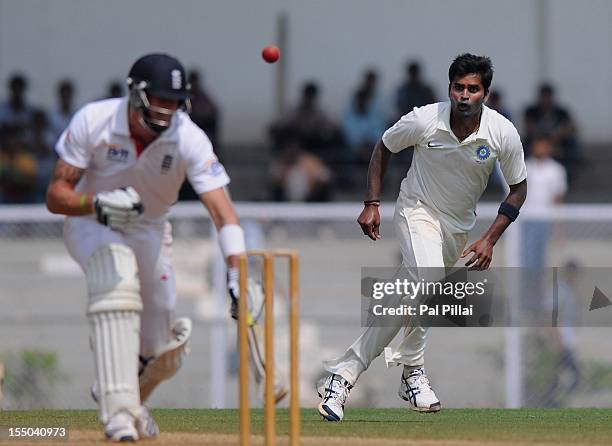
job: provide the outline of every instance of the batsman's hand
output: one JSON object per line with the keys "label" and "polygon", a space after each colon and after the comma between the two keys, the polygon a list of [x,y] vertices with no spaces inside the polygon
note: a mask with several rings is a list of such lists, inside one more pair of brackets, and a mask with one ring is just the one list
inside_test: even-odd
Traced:
{"label": "batsman's hand", "polygon": [[[247,286],[247,323],[251,326],[257,323],[263,312],[263,307],[264,299],[262,285],[249,278],[248,277]],[[232,318],[236,320],[238,319],[238,300],[240,297],[239,276],[239,272],[238,268],[228,268],[227,280],[228,278],[227,286],[231,301],[230,313]]]}
{"label": "batsman's hand", "polygon": [[488,269],[492,261],[493,249],[494,243],[485,238],[481,238],[465,249],[460,258],[465,258],[470,252],[474,253],[466,263],[465,266],[469,268],[469,270],[484,270]]}
{"label": "batsman's hand", "polygon": [[359,216],[357,221],[361,227],[363,233],[373,240],[375,241],[381,238],[379,231],[380,223],[380,216],[378,206],[366,205],[363,210]]}
{"label": "batsman's hand", "polygon": [[131,187],[127,187],[108,191],[100,192],[94,196],[93,202],[98,222],[109,227],[114,230],[123,231],[131,224],[140,219],[144,211],[144,207],[141,198],[135,189]]}

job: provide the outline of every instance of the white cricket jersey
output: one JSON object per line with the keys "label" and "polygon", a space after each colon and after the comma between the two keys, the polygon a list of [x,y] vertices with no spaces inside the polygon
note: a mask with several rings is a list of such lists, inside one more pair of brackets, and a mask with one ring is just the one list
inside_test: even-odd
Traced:
{"label": "white cricket jersey", "polygon": [[398,202],[412,204],[418,200],[430,207],[456,232],[466,232],[473,228],[476,219],[475,208],[478,200],[484,191],[497,158],[507,184],[514,185],[526,179],[526,169],[520,136],[512,123],[495,111],[483,105],[479,130],[460,142],[451,130],[450,122],[451,102],[443,102],[420,107],[405,115],[383,134],[382,141],[390,151],[395,153],[414,145],[413,161],[406,177],[402,182]]}
{"label": "white cricket jersey", "polygon": [[210,141],[203,131],[194,124],[186,113],[178,111],[174,114],[170,127],[138,155],[134,140],[130,136],[128,121],[128,98],[119,98],[90,103],[77,112],[69,126],[62,134],[55,146],[60,159],[73,166],[86,170],[75,189],[80,192],[95,193],[128,186],[134,187],[141,196],[145,209],[143,222],[156,222],[164,219],[171,205],[175,202],[184,179],[188,179],[195,191],[199,194],[225,186],[229,183],[229,177],[215,155]]}

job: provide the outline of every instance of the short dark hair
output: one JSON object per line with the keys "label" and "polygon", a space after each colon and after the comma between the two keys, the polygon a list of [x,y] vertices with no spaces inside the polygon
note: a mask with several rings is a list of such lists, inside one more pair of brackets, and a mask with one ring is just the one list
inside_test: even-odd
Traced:
{"label": "short dark hair", "polygon": [[452,83],[455,78],[464,76],[470,74],[478,74],[480,77],[484,88],[488,93],[493,77],[493,66],[490,58],[485,56],[477,56],[469,53],[465,53],[456,57],[449,68],[449,82]]}
{"label": "short dark hair", "polygon": [[551,83],[545,82],[540,85],[539,90],[539,94],[542,95],[547,95],[554,96],[555,92],[555,88],[554,87]]}
{"label": "short dark hair", "polygon": [[28,85],[28,82],[26,76],[21,73],[15,73],[9,78],[8,83],[9,87],[11,90],[17,88],[22,89],[26,89]]}
{"label": "short dark hair", "polygon": [[318,95],[319,88],[315,82],[310,81],[304,84],[302,92],[303,96],[307,96],[314,97]]}
{"label": "short dark hair", "polygon": [[420,75],[421,71],[421,67],[419,62],[417,61],[410,61],[407,65],[407,71],[410,75],[415,76],[416,76]]}

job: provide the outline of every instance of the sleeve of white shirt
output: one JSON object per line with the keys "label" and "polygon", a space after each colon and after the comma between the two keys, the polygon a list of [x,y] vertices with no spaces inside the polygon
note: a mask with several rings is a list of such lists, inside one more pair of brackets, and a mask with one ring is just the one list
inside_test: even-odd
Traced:
{"label": "sleeve of white shirt", "polygon": [[386,130],[382,137],[382,140],[384,144],[391,152],[396,153],[401,151],[408,147],[413,146],[421,140],[424,132],[424,127],[418,115],[418,107],[409,113],[401,117],[393,126]]}
{"label": "sleeve of white shirt", "polygon": [[56,144],[55,149],[60,159],[73,166],[83,169],[87,168],[91,159],[93,150],[89,142],[89,138],[87,118],[87,109],[85,106],[75,114],[67,128],[62,133]]}
{"label": "sleeve of white shirt", "polygon": [[198,129],[190,132],[188,147],[186,173],[188,180],[197,194],[201,194],[227,185],[230,181],[224,167],[219,161],[213,151],[212,145],[205,133]]}
{"label": "sleeve of white shirt", "polygon": [[502,152],[499,159],[500,167],[507,184],[511,186],[519,183],[527,178],[527,172],[524,157],[523,147],[519,135],[513,125],[505,133],[503,140],[503,145]]}

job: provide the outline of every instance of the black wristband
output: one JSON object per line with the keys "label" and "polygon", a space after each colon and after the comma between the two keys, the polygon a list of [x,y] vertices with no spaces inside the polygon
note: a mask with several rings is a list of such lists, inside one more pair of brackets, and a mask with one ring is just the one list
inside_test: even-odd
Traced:
{"label": "black wristband", "polygon": [[502,202],[498,210],[498,214],[500,214],[504,215],[509,218],[511,222],[514,222],[519,215],[519,209],[511,205],[506,202]]}
{"label": "black wristband", "polygon": [[380,206],[380,200],[366,200],[363,202],[365,206],[371,205],[376,206]]}

